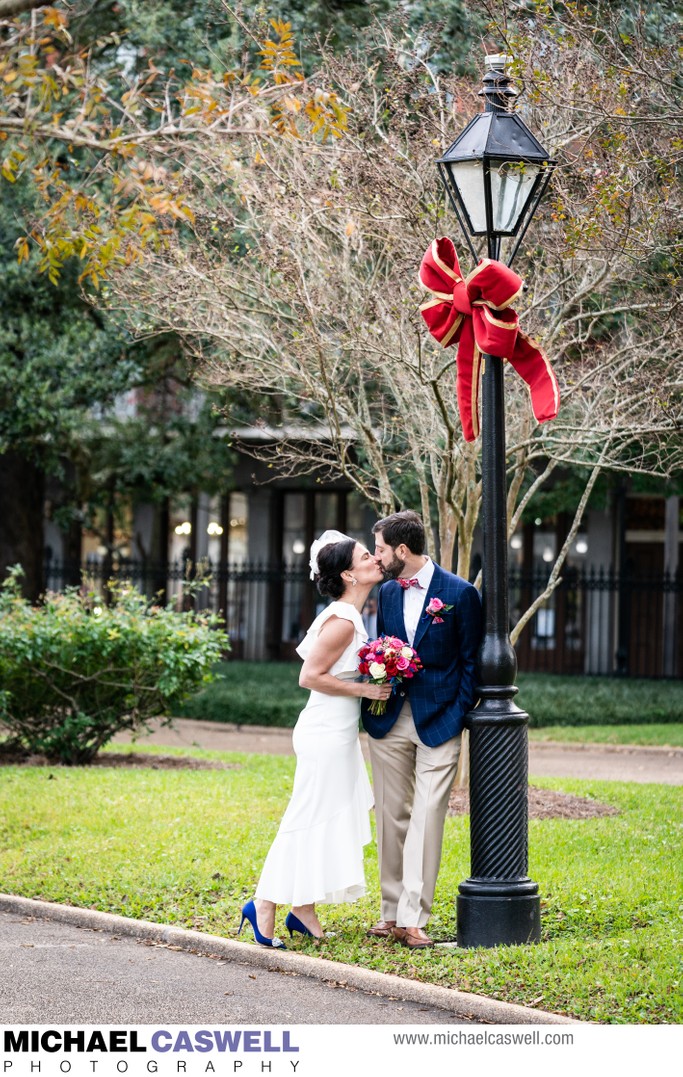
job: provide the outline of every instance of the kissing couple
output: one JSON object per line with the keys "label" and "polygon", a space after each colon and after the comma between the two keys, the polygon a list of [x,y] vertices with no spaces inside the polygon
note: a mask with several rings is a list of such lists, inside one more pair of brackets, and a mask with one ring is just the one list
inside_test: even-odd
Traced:
{"label": "kissing couple", "polygon": [[[297,651],[303,661],[299,683],[311,693],[292,733],[297,762],[292,795],[262,870],[255,897],[243,907],[241,928],[248,920],[260,945],[285,948],[275,933],[276,906],[288,906],[285,929],[319,939],[325,935],[315,905],[354,901],[366,894],[362,849],[371,839],[369,812],[374,800],[358,738],[359,717],[369,735],[381,887],[380,920],[367,930],[370,936],[391,939],[416,950],[434,945],[425,930],[431,911],[440,861],[446,810],[458,763],[464,718],[475,702],[475,662],[483,628],[479,592],[463,579],[437,565],[425,554],[426,534],[420,515],[408,510],[390,515],[374,524],[375,555],[360,543],[336,531],[326,531],[311,546],[311,574],[321,595],[333,600],[313,622]],[[380,582],[377,616],[377,634],[398,637],[417,651],[423,667],[395,690],[388,684],[372,684],[360,678],[358,651],[368,639],[361,614],[370,591]],[[378,700],[386,703],[384,713],[374,714],[371,703]]]}

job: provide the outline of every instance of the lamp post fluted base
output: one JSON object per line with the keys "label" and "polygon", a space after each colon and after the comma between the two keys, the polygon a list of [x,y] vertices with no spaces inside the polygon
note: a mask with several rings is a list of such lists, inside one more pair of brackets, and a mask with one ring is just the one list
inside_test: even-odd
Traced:
{"label": "lamp post fluted base", "polygon": [[540,941],[540,900],[537,884],[528,877],[528,715],[516,706],[511,697],[516,690],[511,684],[480,688],[481,704],[466,720],[470,733],[470,815],[472,876],[460,884],[457,902],[457,943],[466,948],[525,944]]}

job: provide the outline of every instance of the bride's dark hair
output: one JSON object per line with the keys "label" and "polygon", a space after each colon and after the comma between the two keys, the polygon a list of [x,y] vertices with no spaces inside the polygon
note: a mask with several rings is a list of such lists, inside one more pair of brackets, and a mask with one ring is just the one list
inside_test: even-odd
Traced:
{"label": "bride's dark hair", "polygon": [[356,543],[352,538],[326,545],[319,551],[317,556],[318,572],[314,578],[319,592],[322,596],[329,597],[335,600],[340,598],[344,592],[346,586],[340,575],[351,567],[353,559],[353,553]]}

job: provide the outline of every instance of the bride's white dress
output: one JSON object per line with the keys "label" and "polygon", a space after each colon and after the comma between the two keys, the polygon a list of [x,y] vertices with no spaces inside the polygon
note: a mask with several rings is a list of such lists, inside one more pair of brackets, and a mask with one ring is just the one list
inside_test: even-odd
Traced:
{"label": "bride's white dress", "polygon": [[[255,896],[280,904],[301,905],[317,902],[353,902],[365,893],[363,846],[372,840],[368,813],[374,801],[358,737],[360,699],[356,697],[334,696],[312,691],[293,731],[293,744],[297,760],[292,796],[265,862]],[[338,601],[331,603],[314,621],[296,652],[305,659],[324,624],[333,615],[351,621],[354,626],[354,639],[329,672],[338,678],[353,679],[358,675],[358,650],[368,638],[360,613],[349,603]]]}

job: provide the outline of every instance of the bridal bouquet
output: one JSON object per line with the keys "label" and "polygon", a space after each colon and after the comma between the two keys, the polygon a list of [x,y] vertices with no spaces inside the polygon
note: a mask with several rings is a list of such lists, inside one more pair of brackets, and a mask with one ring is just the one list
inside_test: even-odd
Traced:
{"label": "bridal bouquet", "polygon": [[[403,680],[412,678],[422,667],[421,660],[413,648],[397,637],[383,635],[377,639],[366,643],[359,651],[359,672],[368,676],[370,683],[379,685],[388,683],[394,687]],[[371,714],[378,716],[386,712],[386,700],[373,700],[369,709]]]}

